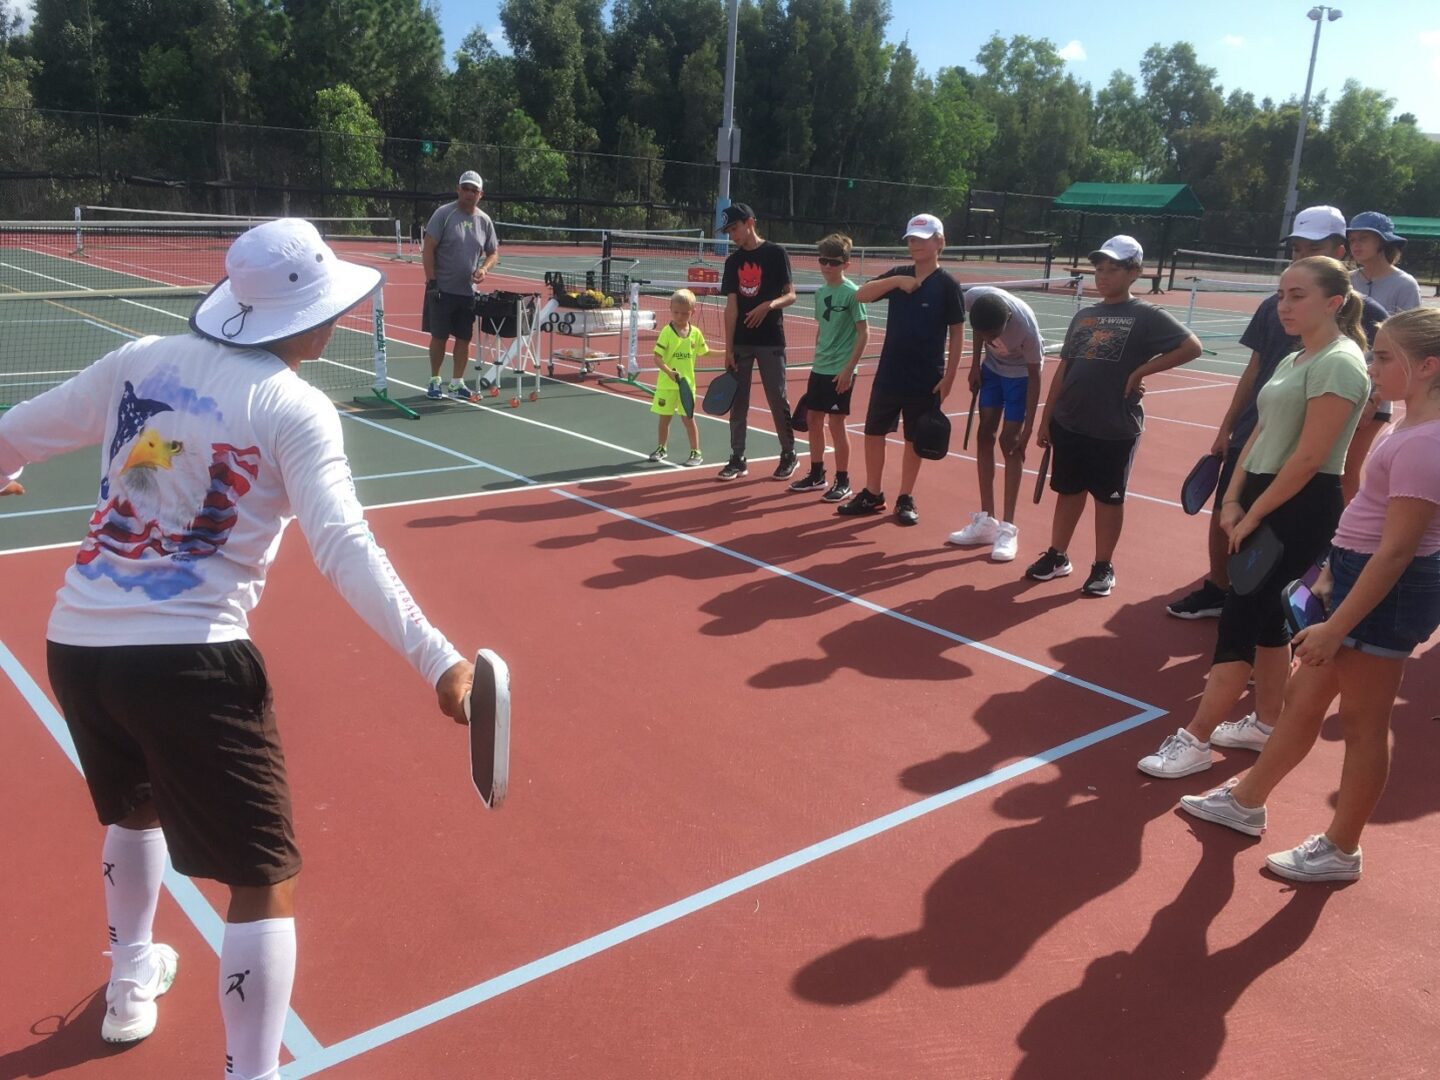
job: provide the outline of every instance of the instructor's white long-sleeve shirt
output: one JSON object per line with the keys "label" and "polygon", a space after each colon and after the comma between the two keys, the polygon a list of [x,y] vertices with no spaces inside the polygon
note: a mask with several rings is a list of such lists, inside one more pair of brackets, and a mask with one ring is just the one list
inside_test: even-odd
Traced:
{"label": "instructor's white long-sleeve shirt", "polygon": [[216,642],[248,638],[248,615],[259,599],[285,528],[297,518],[319,568],[360,616],[431,684],[462,657],[420,611],[364,521],[343,447],[340,419],[330,401],[267,351],[229,347],[190,334],[139,339],[113,351],[65,383],[0,415],[0,473],[14,479],[25,465],[99,443],[100,491],[84,542],[57,595],[47,634],[58,643],[85,646]]}

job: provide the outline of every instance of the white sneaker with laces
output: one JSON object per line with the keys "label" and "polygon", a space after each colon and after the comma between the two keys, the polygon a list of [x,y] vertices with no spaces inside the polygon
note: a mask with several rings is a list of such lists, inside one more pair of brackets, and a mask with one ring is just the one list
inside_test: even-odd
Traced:
{"label": "white sneaker with laces", "polygon": [[1323,834],[1315,834],[1290,851],[1272,854],[1267,857],[1268,869],[1282,877],[1299,882],[1350,881],[1360,878],[1362,867],[1362,851],[1359,847],[1352,855],[1342,852]]}
{"label": "white sneaker with laces", "polygon": [[1267,822],[1267,811],[1265,806],[1252,808],[1243,806],[1234,799],[1233,788],[1238,781],[1238,777],[1229,781],[1223,786],[1201,796],[1183,796],[1180,801],[1180,808],[1193,816],[1218,824],[1223,825],[1250,836],[1259,836],[1265,831]]}
{"label": "white sneaker with laces", "polygon": [[1166,779],[1183,777],[1208,769],[1212,763],[1212,754],[1208,743],[1201,743],[1183,728],[1179,728],[1175,735],[1167,736],[1156,753],[1144,757],[1136,764],[1139,770],[1154,777]]}
{"label": "white sneaker with laces", "polygon": [[1008,522],[1000,522],[997,527],[997,532],[993,545],[990,557],[992,561],[1001,562],[1013,561],[1016,557],[1018,548],[1018,527]]}
{"label": "white sneaker with laces", "polygon": [[1263,750],[1271,735],[1262,730],[1259,726],[1257,713],[1252,712],[1238,721],[1221,723],[1214,731],[1210,740],[1211,744],[1227,748],[1240,748],[1258,751]]}
{"label": "white sneaker with laces", "polygon": [[949,535],[947,543],[957,546],[978,546],[995,543],[1001,523],[987,513],[980,511],[971,514],[969,524]]}
{"label": "white sneaker with laces", "polygon": [[102,1023],[102,1038],[109,1043],[127,1043],[144,1039],[154,1031],[158,1017],[157,999],[171,988],[178,970],[178,957],[174,949],[164,944],[155,944],[150,947],[147,957],[136,963],[135,978],[125,977],[112,978],[106,989],[106,1010]]}

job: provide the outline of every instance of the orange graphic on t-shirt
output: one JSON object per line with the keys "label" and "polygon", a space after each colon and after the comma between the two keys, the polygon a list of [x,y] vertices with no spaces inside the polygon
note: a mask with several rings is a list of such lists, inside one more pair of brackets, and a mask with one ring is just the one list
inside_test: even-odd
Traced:
{"label": "orange graphic on t-shirt", "polygon": [[760,288],[762,280],[762,270],[758,264],[750,263],[742,263],[739,268],[738,275],[740,293],[748,298],[756,296]]}

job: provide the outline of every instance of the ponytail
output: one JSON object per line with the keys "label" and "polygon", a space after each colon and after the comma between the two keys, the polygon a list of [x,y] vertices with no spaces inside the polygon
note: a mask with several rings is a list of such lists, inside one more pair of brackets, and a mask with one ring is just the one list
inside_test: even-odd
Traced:
{"label": "ponytail", "polygon": [[1362,324],[1363,298],[1351,288],[1336,316],[1336,321],[1343,334],[1355,342],[1363,354],[1371,347],[1364,332]]}

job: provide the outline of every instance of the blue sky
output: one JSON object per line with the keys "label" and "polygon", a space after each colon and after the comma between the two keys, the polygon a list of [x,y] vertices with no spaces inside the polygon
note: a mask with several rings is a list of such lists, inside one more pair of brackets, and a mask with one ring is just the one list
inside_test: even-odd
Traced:
{"label": "blue sky", "polygon": [[[1194,45],[1203,64],[1216,68],[1227,91],[1237,87],[1278,100],[1302,94],[1315,24],[1305,16],[1311,4],[1294,0],[1206,0],[1202,3],[1178,3],[1168,0],[1109,5],[1053,0],[1013,0],[1004,6],[948,0],[892,0],[891,40],[907,38],[925,70],[951,65],[972,66],[976,51],[992,32],[1048,38],[1064,51],[1074,75],[1098,88],[1117,67],[1138,77],[1139,58],[1150,45],[1185,40]],[[1432,0],[1336,0],[1344,16],[1323,26],[1313,92],[1325,89],[1333,101],[1347,78],[1356,78],[1396,99],[1396,111],[1415,113],[1423,130],[1440,134],[1440,4]],[[496,0],[431,0],[440,14],[448,57],[476,24],[485,29],[499,49],[505,50]]]}

